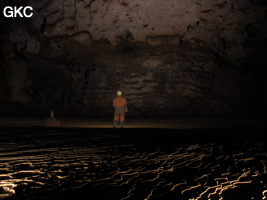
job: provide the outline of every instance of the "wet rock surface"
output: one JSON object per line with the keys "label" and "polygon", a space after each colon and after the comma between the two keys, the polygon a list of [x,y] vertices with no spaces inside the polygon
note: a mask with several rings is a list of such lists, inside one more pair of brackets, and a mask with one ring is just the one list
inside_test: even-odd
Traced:
{"label": "wet rock surface", "polygon": [[33,128],[16,128],[2,129],[0,133],[1,137],[0,172],[1,170],[0,191],[1,197],[7,197],[6,199],[93,199],[169,199],[221,199],[225,200],[236,199],[262,199],[267,189],[266,164],[267,160],[266,137],[262,137],[261,129],[250,127],[248,128],[183,130],[151,129],[128,129],[121,130],[101,129]]}

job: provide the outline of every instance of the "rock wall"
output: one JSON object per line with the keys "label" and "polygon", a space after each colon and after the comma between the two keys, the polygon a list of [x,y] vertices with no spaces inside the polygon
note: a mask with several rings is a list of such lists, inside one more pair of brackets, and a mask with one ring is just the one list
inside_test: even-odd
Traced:
{"label": "rock wall", "polygon": [[[1,50],[2,54],[0,67],[1,73],[1,114],[18,113],[45,114],[52,110],[63,115],[78,115],[111,116],[113,112],[112,101],[117,90],[122,90],[128,102],[129,116],[169,116],[192,115],[222,115],[254,113],[258,114],[267,111],[266,72],[267,60],[266,56],[267,50],[266,46],[267,26],[266,14],[267,2],[260,0],[251,1],[225,0],[208,1],[188,0],[149,0],[145,1],[137,0],[29,0],[23,1],[23,5],[31,5],[34,9],[34,14],[32,18],[1,18]],[[1,7],[9,5],[21,5],[21,1],[5,1],[1,1]],[[12,102],[17,104],[10,108]]]}
{"label": "rock wall", "polygon": [[46,0],[44,1],[35,1],[36,7],[45,18],[45,24],[44,35],[49,38],[68,36],[81,43],[87,42],[89,45],[92,40],[106,40],[114,45],[126,40],[131,40],[128,42],[142,42],[147,43],[152,46],[165,45],[180,45],[187,42],[188,43],[206,47],[217,53],[221,57],[230,62],[239,65],[246,62],[251,58],[251,53],[265,40],[266,32],[266,1],[232,0],[215,0],[217,1],[200,0],[149,0],[145,1],[139,0],[132,1],[128,0],[73,0],[69,1],[59,0],[56,1]]}
{"label": "rock wall", "polygon": [[119,55],[110,55],[95,57],[95,62],[96,66],[95,70],[88,74],[83,97],[84,109],[89,113],[94,113],[101,116],[108,116],[112,112],[111,103],[117,90],[122,90],[128,102],[129,115],[138,116],[158,116],[213,115],[229,115],[259,113],[266,109],[266,93],[264,89],[267,85],[264,77],[267,72],[260,74],[249,69],[241,69],[226,63],[219,63],[216,58],[212,53],[204,51],[198,48],[186,47],[164,47],[160,46],[151,48],[138,50],[128,53]]}

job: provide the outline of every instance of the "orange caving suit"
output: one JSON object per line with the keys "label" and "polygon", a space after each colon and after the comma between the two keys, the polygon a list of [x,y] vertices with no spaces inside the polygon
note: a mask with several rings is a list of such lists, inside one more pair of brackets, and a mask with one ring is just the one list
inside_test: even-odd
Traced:
{"label": "orange caving suit", "polygon": [[115,107],[114,116],[114,121],[121,121],[121,122],[125,120],[125,112],[127,112],[127,110],[126,99],[124,97],[118,96],[113,100],[113,106]]}

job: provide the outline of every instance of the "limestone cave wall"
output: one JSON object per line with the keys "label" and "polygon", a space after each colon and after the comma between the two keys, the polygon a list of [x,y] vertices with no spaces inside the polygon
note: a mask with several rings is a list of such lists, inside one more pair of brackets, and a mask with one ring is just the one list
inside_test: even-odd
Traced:
{"label": "limestone cave wall", "polygon": [[22,6],[29,5],[34,8],[33,18],[6,18],[1,16],[0,34],[1,39],[0,88],[0,115],[47,115],[52,109],[57,114],[63,116],[112,116],[113,111],[112,102],[117,90],[122,90],[123,94],[127,99],[129,110],[128,116],[173,116],[196,115],[229,115],[262,114],[267,111],[267,56],[266,38],[267,34],[267,0],[218,0],[214,1],[202,0],[94,0],[28,0],[24,1],[14,0],[10,1],[4,0],[0,3],[2,9],[6,6]]}

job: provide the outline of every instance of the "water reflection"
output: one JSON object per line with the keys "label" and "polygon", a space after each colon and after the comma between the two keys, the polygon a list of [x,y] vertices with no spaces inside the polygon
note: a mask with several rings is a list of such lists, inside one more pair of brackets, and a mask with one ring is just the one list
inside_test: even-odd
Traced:
{"label": "water reflection", "polygon": [[47,199],[66,199],[77,198],[81,195],[89,195],[91,199],[120,199],[124,200],[139,199],[176,199],[187,200],[192,199],[196,200],[219,199],[225,200],[234,199],[266,199],[267,189],[266,171],[267,153],[264,142],[248,142],[241,144],[194,143],[172,142],[171,144],[157,141],[144,140],[136,141],[119,134],[99,135],[93,135],[82,133],[58,133],[42,132],[24,135],[16,141],[7,137],[6,143],[1,143],[2,149],[0,156],[0,186],[1,200],[11,195],[12,199],[36,199],[40,197]]}
{"label": "water reflection", "polygon": [[[2,199],[6,197],[8,197],[14,194],[15,194],[15,190],[13,189],[16,187],[16,183],[15,185],[13,181],[12,183],[12,180],[7,180],[9,179],[2,181],[0,181],[0,190],[1,188],[0,192],[1,190],[0,195],[0,199]],[[3,177],[1,174],[0,178],[3,179],[1,178],[5,178],[7,177]]]}

